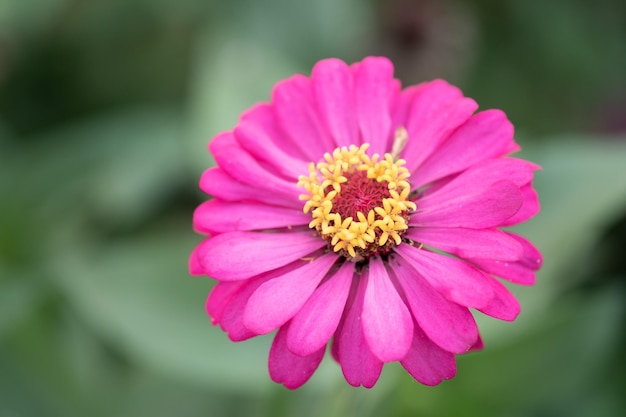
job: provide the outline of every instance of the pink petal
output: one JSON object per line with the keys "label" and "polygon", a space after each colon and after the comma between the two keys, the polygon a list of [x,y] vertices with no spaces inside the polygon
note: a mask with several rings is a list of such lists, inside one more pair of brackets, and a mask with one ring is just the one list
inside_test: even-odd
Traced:
{"label": "pink petal", "polygon": [[407,244],[401,244],[394,250],[401,256],[433,287],[449,300],[468,307],[479,308],[488,304],[493,296],[493,291],[488,278],[469,264],[460,260],[428,251],[423,249],[418,249]]}
{"label": "pink petal", "polygon": [[208,239],[206,239],[195,247],[190,255],[188,262],[188,268],[190,275],[196,276],[205,275],[204,268],[200,260],[199,254],[204,250],[203,247],[206,243]]}
{"label": "pink petal", "polygon": [[457,88],[442,80],[435,80],[431,82],[420,84],[414,94],[406,127],[409,139],[402,157],[407,160],[406,166],[410,172],[421,172],[420,165],[453,131],[466,122],[478,107],[474,100],[468,98],[464,98],[462,92]]}
{"label": "pink petal", "polygon": [[365,338],[373,354],[383,362],[397,361],[405,356],[411,344],[413,329],[413,321],[410,313],[390,279],[382,260],[378,256],[369,260],[369,270],[364,277],[366,288],[362,316],[362,325]]}
{"label": "pink petal", "polygon": [[260,188],[273,195],[280,196],[284,198],[297,200],[301,191],[297,186],[295,181],[288,181],[279,177],[273,172],[269,171],[247,152],[237,144],[231,132],[226,132],[216,136],[209,145],[212,153],[219,167],[235,179],[243,183]]}
{"label": "pink petal", "polygon": [[289,229],[294,226],[307,225],[310,220],[310,216],[305,215],[302,210],[272,206],[266,204],[252,203],[235,203],[214,199],[205,202],[198,206],[194,212],[193,221],[194,228],[197,232],[210,234],[215,233],[222,233],[234,231],[257,230],[284,228]]}
{"label": "pink petal", "polygon": [[237,292],[246,281],[242,280],[243,281],[223,282],[218,282],[211,291],[207,299],[205,307],[207,313],[211,318],[213,326],[217,324],[221,321],[224,312],[235,293]]}
{"label": "pink petal", "polygon": [[533,285],[535,281],[535,275],[534,271],[538,270],[541,266],[543,261],[541,254],[528,240],[518,235],[509,232],[508,235],[518,241],[522,246],[524,250],[522,259],[517,262],[496,261],[488,259],[471,259],[471,262],[483,270],[488,273],[493,274],[517,284],[526,285]]}
{"label": "pink petal", "polygon": [[[238,143],[242,144],[243,147],[253,154],[258,153],[260,157],[267,149],[286,155],[289,160],[294,163],[305,162],[309,162],[308,147],[306,143],[300,140],[293,141],[290,136],[283,130],[277,117],[274,103],[258,103],[241,115],[239,123],[235,129],[235,134],[238,127],[245,124],[246,128],[241,132],[245,132],[246,138],[242,138],[245,145],[237,138]],[[277,159],[272,156],[271,159]]]}
{"label": "pink petal", "polygon": [[272,380],[285,386],[290,389],[296,389],[308,381],[318,367],[323,358],[325,350],[323,347],[307,356],[299,356],[290,352],[286,342],[289,325],[284,325],[277,333],[270,349],[268,364],[270,376]]}
{"label": "pink petal", "polygon": [[[244,325],[244,312],[250,298],[260,286],[266,282],[275,278],[280,277],[296,269],[292,264],[254,277],[246,280],[227,282],[219,282],[211,294],[207,303],[207,312],[212,318],[213,325],[219,323],[222,329],[227,332],[230,339],[234,341],[241,341],[259,335]],[[217,289],[218,293],[214,294]]]}
{"label": "pink petal", "polygon": [[302,308],[293,318],[290,323],[290,329],[287,336],[287,345],[290,351],[301,356],[309,355],[321,348],[327,343],[336,330],[344,310],[349,293],[354,273],[355,264],[351,262],[345,262],[338,271],[319,287],[315,291]]}
{"label": "pink petal", "polygon": [[402,258],[397,258],[397,262],[389,262],[405,293],[408,304],[417,322],[421,328],[432,341],[445,350],[456,353],[464,353],[468,351],[478,338],[478,330],[474,318],[468,309],[446,299],[426,281]]}
{"label": "pink petal", "polygon": [[469,168],[458,175],[435,190],[427,189],[425,200],[431,197],[443,200],[484,189],[497,182],[503,180],[507,180],[520,187],[525,185],[532,181],[533,177],[533,172],[536,168],[534,164],[518,159],[517,158],[499,158],[486,161]]}
{"label": "pink petal", "polygon": [[271,165],[278,173],[297,182],[297,178],[304,173],[308,173],[308,162],[303,159],[304,152],[282,132],[276,124],[274,113],[270,105],[266,104],[258,104],[244,115],[234,131],[235,138],[240,145],[256,159],[264,161]]}
{"label": "pink petal", "polygon": [[541,268],[543,261],[542,256],[540,252],[529,240],[524,237],[511,232],[507,232],[510,236],[517,240],[524,248],[524,255],[523,262],[529,269],[537,270]]}
{"label": "pink petal", "polygon": [[385,152],[389,152],[392,146],[391,145],[395,136],[395,131],[399,126],[406,127],[408,124],[409,116],[411,109],[411,105],[416,94],[420,92],[420,86],[411,86],[402,90],[400,86],[394,86],[401,91],[396,90],[392,96],[391,109],[391,129],[388,134],[386,142],[388,144],[385,149]]}
{"label": "pink petal", "polygon": [[439,198],[439,192],[417,202],[418,208],[410,220],[410,226],[437,227],[460,227],[481,229],[498,226],[518,212],[523,203],[523,198],[518,186],[508,180],[501,180],[482,190],[468,190],[466,194],[460,194],[453,198]]}
{"label": "pink petal", "polygon": [[[285,269],[281,269],[246,280],[231,282],[234,284],[239,284],[238,288],[234,290],[232,295],[223,309],[222,315],[218,318],[222,329],[227,332],[230,339],[234,341],[242,341],[260,334],[252,330],[245,326],[244,321],[244,315],[245,307],[253,293],[263,284],[281,274]],[[231,284],[230,281],[224,283]]]}
{"label": "pink petal", "polygon": [[479,268],[486,272],[497,276],[519,285],[534,285],[536,278],[534,270],[525,266],[523,262],[512,262],[495,260],[471,259],[470,261]]}
{"label": "pink petal", "polygon": [[355,71],[356,111],[361,134],[362,142],[370,144],[369,152],[383,154],[390,148],[387,143],[391,126],[391,100],[395,91],[395,86],[393,78],[393,65],[387,58],[379,57],[368,57],[363,60]]}
{"label": "pink petal", "polygon": [[520,313],[521,308],[519,303],[515,297],[511,294],[507,288],[495,279],[492,278],[490,281],[492,285],[494,296],[488,304],[478,310],[487,315],[506,321],[514,321]]}
{"label": "pink petal", "polygon": [[[337,146],[346,146],[357,144],[358,138],[357,122],[354,110],[355,106],[354,99],[354,83],[351,71],[345,63],[338,59],[325,59],[317,63],[312,70],[312,77],[313,89],[320,117],[326,125]],[[327,150],[332,153],[333,148]]]}
{"label": "pink petal", "polygon": [[498,110],[486,110],[476,114],[454,132],[446,141],[442,143],[424,163],[416,170],[412,171],[412,184],[417,188],[436,180],[464,170],[473,165],[486,160],[507,155],[519,149],[518,145],[513,141],[513,127],[504,113]]}
{"label": "pink petal", "polygon": [[272,99],[277,120],[282,129],[292,141],[300,143],[310,161],[317,161],[322,158],[324,153],[331,152],[337,146],[322,124],[315,106],[315,101],[310,79],[302,75],[296,75],[275,85],[272,95]]}
{"label": "pink petal", "polygon": [[283,266],[306,256],[325,245],[324,241],[308,232],[302,233],[274,233],[252,232],[232,232],[216,236],[208,240],[199,253],[199,257],[206,274],[218,280],[227,281],[245,279],[276,268]]}
{"label": "pink petal", "polygon": [[484,342],[482,338],[479,333],[479,335],[475,344],[471,347],[470,352],[474,351],[478,351],[484,349]]}
{"label": "pink petal", "polygon": [[363,279],[356,279],[356,292],[348,303],[347,311],[343,322],[337,332],[336,339],[337,339],[335,356],[339,359],[344,376],[350,385],[357,387],[361,385],[370,388],[374,386],[378,379],[382,370],[383,362],[373,355],[363,334],[362,319],[363,301],[366,288],[366,284]]}
{"label": "pink petal", "polygon": [[505,233],[497,229],[434,228],[428,227],[422,228],[410,228],[405,236],[414,241],[419,242],[455,255],[464,258],[472,258],[495,259],[511,261],[519,260],[523,254],[523,248],[517,241]]}
{"label": "pink petal", "polygon": [[517,213],[502,223],[503,227],[515,225],[526,221],[535,216],[539,212],[540,208],[539,198],[537,193],[530,183],[523,186],[520,190],[523,198],[523,202],[522,206]]}
{"label": "pink petal", "polygon": [[270,205],[285,206],[300,209],[304,206],[301,201],[293,196],[285,197],[275,194],[269,193],[264,189],[244,184],[236,180],[218,167],[207,169],[202,175],[200,181],[200,189],[206,193],[220,199],[227,201],[242,201],[246,202],[253,201],[265,203]]}
{"label": "pink petal", "polygon": [[443,381],[454,377],[456,373],[455,355],[442,349],[430,341],[419,328],[416,328],[415,335],[412,342],[411,348],[407,354],[400,362],[405,369],[418,381],[423,384],[431,386],[437,385]]}
{"label": "pink petal", "polygon": [[339,257],[332,252],[305,264],[301,267],[263,284],[250,298],[244,312],[244,324],[253,331],[260,334],[268,333],[282,325],[293,317],[302,307]]}

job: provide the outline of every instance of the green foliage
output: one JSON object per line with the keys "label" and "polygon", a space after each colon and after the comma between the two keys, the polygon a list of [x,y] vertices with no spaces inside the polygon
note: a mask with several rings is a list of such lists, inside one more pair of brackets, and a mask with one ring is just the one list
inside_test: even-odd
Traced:
{"label": "green foliage", "polygon": [[[0,5],[0,416],[272,416],[588,416],[612,416],[624,413],[626,332],[626,271],[623,261],[626,195],[626,137],[608,133],[613,112],[623,116],[626,64],[621,1],[469,2],[460,13],[466,25],[475,26],[476,42],[467,44],[472,64],[459,75],[461,87],[484,107],[504,108],[516,125],[524,157],[542,165],[535,182],[544,208],[537,218],[517,229],[540,247],[546,261],[534,287],[510,287],[522,304],[522,313],[514,324],[478,317],[487,349],[460,357],[458,377],[435,388],[420,386],[396,365],[388,366],[373,390],[353,389],[344,382],[339,367],[328,357],[309,383],[294,393],[269,381],[266,364],[271,335],[235,344],[204,314],[204,303],[213,281],[189,277],[186,256],[200,239],[191,229],[192,210],[204,198],[195,187],[201,172],[213,163],[205,145],[216,132],[232,127],[240,113],[255,102],[268,100],[274,82],[296,72],[308,72],[313,61],[329,55],[355,60],[368,53],[386,53],[381,12],[402,2],[317,1],[150,1],[4,0]],[[407,56],[429,46],[429,31],[416,46],[396,45]],[[431,16],[433,0],[430,7],[403,10]]]}

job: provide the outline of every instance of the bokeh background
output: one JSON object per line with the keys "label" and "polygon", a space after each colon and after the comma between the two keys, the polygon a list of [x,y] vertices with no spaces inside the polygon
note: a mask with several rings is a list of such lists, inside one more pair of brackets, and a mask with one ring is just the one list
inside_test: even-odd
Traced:
{"label": "bokeh background", "polygon": [[[433,0],[228,0],[0,0],[0,417],[275,416],[620,416],[626,411],[626,5],[620,0],[475,1]],[[204,316],[204,300],[213,283],[207,278],[191,278],[187,272],[187,255],[200,238],[191,230],[192,209],[205,198],[196,186],[200,173],[212,163],[205,145],[216,132],[233,127],[239,113],[259,100],[268,100],[273,83],[296,72],[308,73],[316,60],[334,55],[352,63],[370,54],[391,56],[405,85],[440,77],[457,84],[483,108],[503,108],[515,125],[523,156],[544,166],[535,178],[543,206],[541,214],[518,230],[536,243],[546,258],[535,287],[513,287],[524,308],[514,324],[479,318],[487,349],[458,358],[458,377],[433,388],[419,385],[398,366],[388,364],[374,390],[354,389],[346,384],[337,365],[327,358],[308,384],[293,393],[270,381],[265,364],[271,337],[234,344]]]}

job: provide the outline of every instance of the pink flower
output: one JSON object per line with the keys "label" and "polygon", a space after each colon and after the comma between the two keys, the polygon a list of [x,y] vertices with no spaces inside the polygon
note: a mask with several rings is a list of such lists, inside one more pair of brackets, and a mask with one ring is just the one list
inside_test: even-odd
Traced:
{"label": "pink flower", "polygon": [[455,356],[483,346],[470,308],[502,320],[514,321],[520,310],[518,302],[497,278],[531,286],[542,261],[539,251],[523,237],[500,229],[528,220],[539,211],[538,197],[531,184],[536,165],[507,155],[520,149],[513,139],[513,127],[502,111],[492,109],[475,113],[478,104],[444,81],[438,80],[403,89],[393,77],[393,65],[386,58],[370,57],[350,66],[335,58],[317,62],[310,77],[296,75],[275,85],[270,103],[259,104],[244,113],[234,130],[216,135],[209,147],[218,165],[202,174],[199,187],[214,198],[201,204],[194,213],[194,229],[207,236],[190,255],[190,270],[193,275],[208,275],[217,281],[205,307],[214,324],[219,324],[234,342],[277,331],[269,355],[270,378],[292,389],[303,385],[316,370],[331,339],[331,351],[350,385],[373,387],[385,362],[398,361],[419,382],[433,386],[456,375]]}

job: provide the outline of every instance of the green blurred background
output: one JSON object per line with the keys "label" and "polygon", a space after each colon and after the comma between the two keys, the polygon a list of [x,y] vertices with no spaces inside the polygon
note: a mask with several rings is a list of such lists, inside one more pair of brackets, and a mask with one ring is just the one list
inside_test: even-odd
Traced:
{"label": "green blurred background", "polygon": [[[626,5],[620,0],[477,1],[407,0],[266,0],[0,0],[0,417],[36,416],[269,416],[620,416],[626,412]],[[458,358],[458,377],[433,388],[420,386],[397,365],[387,365],[375,389],[354,389],[344,382],[339,367],[327,358],[308,384],[293,393],[271,382],[265,369],[270,336],[234,345],[204,314],[204,302],[212,280],[187,276],[187,255],[200,238],[191,231],[192,210],[203,198],[196,185],[201,172],[212,163],[205,144],[217,131],[233,127],[239,113],[257,101],[268,99],[273,83],[296,72],[308,73],[316,60],[334,55],[352,63],[371,53],[391,57],[405,86],[440,76],[456,84],[484,108],[502,108],[513,121],[524,156],[544,166],[535,179],[544,207],[539,217],[517,229],[536,243],[546,258],[535,287],[513,287],[522,304],[522,314],[514,324],[479,318],[487,349]]]}

